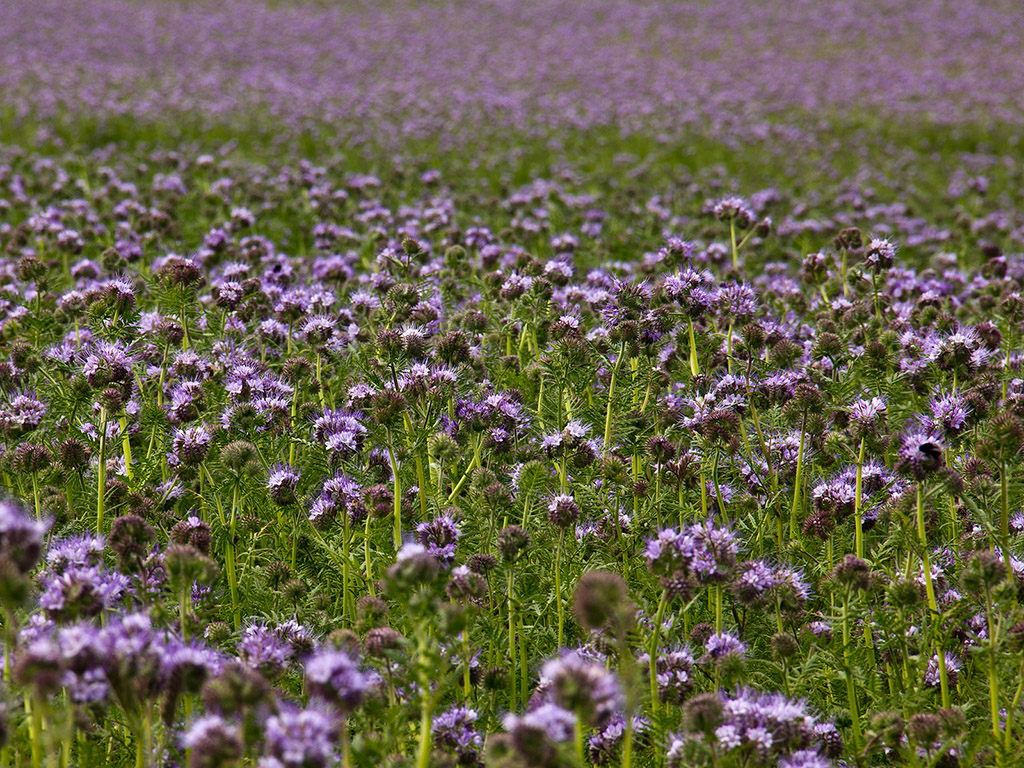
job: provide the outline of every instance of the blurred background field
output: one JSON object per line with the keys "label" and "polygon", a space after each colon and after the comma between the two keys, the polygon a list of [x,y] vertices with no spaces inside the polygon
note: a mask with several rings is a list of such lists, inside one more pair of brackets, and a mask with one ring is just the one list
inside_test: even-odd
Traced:
{"label": "blurred background field", "polygon": [[564,140],[569,133],[608,129],[673,145],[706,135],[727,146],[752,141],[820,142],[852,125],[862,142],[887,122],[902,124],[906,135],[927,124],[955,142],[984,142],[985,126],[1019,127],[1024,89],[1024,16],[1015,2],[953,2],[933,0],[909,5],[894,0],[767,2],[592,1],[551,0],[403,3],[154,2],[118,0],[9,0],[0,11],[0,83],[7,135],[88,142],[139,136],[188,137],[226,129],[287,145],[300,136],[314,137],[325,146],[367,146],[381,150],[407,149],[411,140],[436,141],[442,151],[506,137]]}
{"label": "blurred background field", "polygon": [[845,184],[867,184],[876,201],[900,201],[931,216],[948,213],[951,189],[980,174],[1009,210],[1020,198],[1019,134],[1024,114],[1024,16],[1015,2],[794,2],[704,2],[596,0],[340,3],[191,2],[12,0],[0,7],[0,139],[14,146],[50,153],[116,144],[212,151],[263,161],[301,157],[385,176],[398,166],[452,170],[461,187],[495,191],[572,170],[597,194],[628,186],[647,196],[671,194],[697,175],[720,187],[749,190],[783,185],[809,205],[833,202]]}
{"label": "blurred background field", "polygon": [[[0,0],[0,479],[0,587],[5,655],[0,767],[91,765],[294,768],[346,765],[488,766],[687,765],[710,754],[723,768],[989,764],[1009,768],[1024,755],[1021,665],[1024,625],[1023,352],[1024,14],[1014,1],[454,0],[439,1]],[[776,718],[774,736],[730,713],[726,706]],[[743,739],[704,726],[716,717]],[[607,572],[576,593],[585,572]]]}

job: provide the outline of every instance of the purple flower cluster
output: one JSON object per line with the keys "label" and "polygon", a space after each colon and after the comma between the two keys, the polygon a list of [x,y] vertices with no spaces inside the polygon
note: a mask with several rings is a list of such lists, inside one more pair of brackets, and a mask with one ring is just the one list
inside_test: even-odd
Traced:
{"label": "purple flower cluster", "polygon": [[680,531],[669,528],[661,531],[647,542],[645,554],[650,572],[663,577],[692,578],[701,583],[718,583],[729,577],[737,563],[737,555],[740,549],[739,541],[729,529],[716,527],[711,520],[704,523],[696,523]]}
{"label": "purple flower cluster", "polygon": [[1024,27],[1006,7],[894,8],[892,2],[785,4],[524,0],[512,13],[499,2],[372,5],[98,2],[15,3],[0,13],[0,86],[7,111],[0,141],[0,582],[9,754],[83,762],[308,768],[401,761],[422,765],[648,765],[711,765],[810,768],[857,763],[951,763],[971,756],[1009,762],[1022,737],[1015,681],[1024,635],[1017,606],[1024,591],[1024,375],[1024,223],[1014,142],[1023,114],[1007,97],[1024,78],[1016,43]]}

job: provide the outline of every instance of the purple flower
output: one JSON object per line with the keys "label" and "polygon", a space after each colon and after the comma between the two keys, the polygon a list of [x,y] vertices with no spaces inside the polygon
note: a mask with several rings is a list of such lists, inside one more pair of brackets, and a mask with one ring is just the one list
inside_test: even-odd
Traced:
{"label": "purple flower", "polygon": [[132,381],[131,366],[135,359],[126,346],[118,342],[99,341],[85,357],[82,367],[82,372],[91,386],[97,389],[113,384],[130,386]]}
{"label": "purple flower", "polygon": [[454,561],[457,543],[460,535],[459,527],[449,514],[441,514],[431,521],[418,524],[416,530],[416,536],[419,543],[426,547],[428,553],[433,556],[444,566],[450,565]]}
{"label": "purple flower", "polygon": [[970,409],[965,400],[960,394],[953,392],[931,400],[930,404],[931,418],[927,425],[930,429],[943,432],[947,435],[954,435],[960,432],[970,416]]}
{"label": "purple flower", "polygon": [[431,727],[435,743],[439,746],[447,750],[456,752],[459,756],[474,754],[483,746],[483,737],[474,726],[480,715],[474,710],[464,706],[455,706],[435,716]]}
{"label": "purple flower", "polygon": [[930,474],[942,467],[945,447],[940,437],[930,432],[913,432],[904,436],[899,452],[898,469],[907,474],[916,482],[921,482]]}
{"label": "purple flower", "polygon": [[355,480],[345,475],[338,475],[325,481],[322,487],[321,492],[312,502],[309,514],[309,518],[316,526],[321,527],[329,522],[340,511],[346,511],[349,516],[349,522],[354,524],[361,521],[365,512],[365,507],[358,502],[362,491],[362,486]]}
{"label": "purple flower", "polygon": [[776,585],[774,589],[775,595],[784,610],[800,610],[811,596],[811,589],[806,580],[802,570],[788,566],[779,566],[775,572]]}
{"label": "purple flower", "polygon": [[345,411],[326,411],[315,420],[313,427],[315,438],[322,443],[332,456],[344,458],[359,452],[362,448],[367,431],[366,427],[360,422],[360,414],[352,413]]}
{"label": "purple flower", "polygon": [[745,228],[756,220],[756,214],[750,207],[749,203],[742,197],[732,195],[723,197],[712,204],[712,213],[717,219],[724,220],[734,219],[740,228]]}
{"label": "purple flower", "polygon": [[164,665],[168,649],[163,633],[154,631],[150,617],[142,613],[133,613],[113,619],[100,631],[97,645],[101,662],[112,691],[121,702],[140,702],[154,699],[163,693],[167,682]]}
{"label": "purple flower", "polygon": [[817,750],[800,750],[787,757],[781,758],[778,764],[779,768],[833,768],[833,763],[823,755],[819,754]]}
{"label": "purple flower", "polygon": [[172,451],[168,456],[168,463],[172,468],[181,465],[188,467],[195,467],[202,463],[205,459],[212,442],[212,436],[204,425],[196,425],[176,430],[172,439]]}
{"label": "purple flower", "polygon": [[270,764],[291,768],[326,768],[334,759],[335,747],[334,742],[338,734],[338,724],[330,715],[318,709],[311,708],[299,710],[285,708],[265,721],[265,754],[277,762]]}
{"label": "purple flower", "polygon": [[269,496],[274,503],[280,506],[286,506],[295,502],[295,492],[302,473],[288,465],[276,464],[269,473],[266,483]]}
{"label": "purple flower", "polygon": [[896,245],[886,238],[882,237],[872,237],[866,245],[864,263],[869,270],[878,273],[893,267],[897,249]]}
{"label": "purple flower", "polygon": [[169,418],[175,423],[186,423],[194,420],[198,417],[205,398],[202,381],[195,379],[187,379],[182,381],[175,383],[170,392],[171,401],[168,410]]}
{"label": "purple flower", "polygon": [[553,497],[548,505],[548,520],[555,526],[559,528],[566,528],[574,523],[579,518],[580,510],[573,497],[565,494],[560,494]]}
{"label": "purple flower", "polygon": [[172,636],[165,640],[162,662],[162,672],[166,678],[183,681],[190,689],[195,690],[210,676],[216,675],[223,665],[224,659],[220,654],[200,644],[194,643],[187,644]]}
{"label": "purple flower", "polygon": [[53,544],[47,554],[47,564],[56,572],[61,572],[70,566],[80,566],[97,565],[101,560],[105,545],[103,538],[94,534],[82,534],[63,539]]}
{"label": "purple flower", "polygon": [[667,277],[662,284],[662,289],[667,299],[678,304],[689,318],[696,319],[709,310],[715,304],[714,279],[710,272],[705,270],[699,271],[688,265],[674,275]]}
{"label": "purple flower", "polygon": [[240,660],[249,666],[271,677],[275,676],[281,673],[293,656],[293,649],[290,643],[277,632],[264,625],[254,625],[247,628],[237,647]]}
{"label": "purple flower", "polygon": [[[694,659],[688,648],[678,648],[661,651],[660,648],[656,660],[656,678],[659,701],[681,705],[692,691],[694,684],[692,673]],[[649,666],[650,658],[648,652],[638,656],[638,662],[642,668]]]}
{"label": "purple flower", "polygon": [[875,428],[880,420],[885,418],[887,410],[886,401],[880,397],[875,396],[868,398],[861,398],[853,402],[850,408],[850,420],[859,429]]}
{"label": "purple flower", "polygon": [[811,622],[806,625],[806,630],[812,634],[817,639],[826,643],[832,639],[833,633],[831,626],[826,622],[820,620]]}
{"label": "purple flower", "polygon": [[661,531],[656,538],[648,541],[646,551],[648,566],[653,573],[664,576],[685,577],[691,576],[703,583],[718,583],[727,578],[736,565],[739,543],[734,534],[726,528],[715,528],[711,520],[701,524],[693,524],[680,533],[671,528]]}
{"label": "purple flower", "polygon": [[746,645],[736,637],[727,633],[716,633],[707,638],[705,645],[706,653],[702,660],[703,662],[720,660],[728,656],[738,656],[742,657],[746,651]]}
{"label": "purple flower", "polygon": [[313,315],[304,321],[301,328],[301,333],[304,339],[314,347],[319,347],[325,344],[333,336],[335,327],[335,320],[327,315]]}
{"label": "purple flower", "polygon": [[[598,766],[611,765],[615,764],[616,751],[623,739],[626,728],[625,716],[620,714],[615,716],[601,729],[595,732],[588,740],[588,754],[592,762]],[[634,734],[641,737],[645,735],[649,729],[649,722],[640,716],[633,716],[631,722]]]}
{"label": "purple flower", "polygon": [[754,317],[757,312],[758,306],[757,296],[755,292],[749,285],[742,283],[732,283],[718,289],[714,296],[719,314],[728,321],[734,323],[738,326]]}
{"label": "purple flower", "polygon": [[93,617],[113,607],[128,589],[129,578],[119,573],[107,571],[95,566],[71,565],[58,574],[52,573],[44,574],[41,578],[42,593],[38,604],[53,618],[63,620]]}
{"label": "purple flower", "polygon": [[939,653],[943,653],[947,675],[951,685],[955,685],[957,677],[963,666],[961,659],[954,654],[943,651],[939,651],[932,654],[928,661],[924,676],[924,685],[935,688],[939,687],[941,682],[941,672],[939,662]]}
{"label": "purple flower", "polygon": [[760,755],[762,760],[767,760],[771,754],[784,756],[806,748],[816,740],[815,728],[816,720],[808,713],[804,701],[789,699],[780,693],[761,693],[747,689],[742,689],[734,694],[723,696],[723,721],[714,734],[725,749],[752,749]]}
{"label": "purple flower", "polygon": [[78,672],[68,669],[63,674],[62,683],[67,689],[72,701],[86,705],[99,704],[105,701],[109,693],[110,688],[103,670],[98,668],[93,668]]}
{"label": "purple flower", "polygon": [[369,678],[359,670],[358,663],[343,651],[323,650],[316,653],[307,661],[305,669],[308,690],[312,695],[316,695],[337,706],[342,714],[350,714],[359,706],[369,685]]}
{"label": "purple flower", "polygon": [[602,663],[586,658],[577,652],[568,652],[560,657],[546,662],[541,671],[539,688],[544,691],[544,696],[566,710],[572,711],[583,721],[592,727],[601,727],[623,705],[623,698],[617,678],[614,673],[606,669]]}
{"label": "purple flower", "polygon": [[732,591],[744,606],[758,605],[766,601],[769,594],[778,584],[778,580],[775,570],[764,561],[750,561],[741,566],[738,574],[731,584]]}
{"label": "purple flower", "polygon": [[688,551],[688,542],[684,534],[679,533],[674,529],[668,528],[659,531],[656,537],[647,541],[645,553],[649,569],[654,573],[666,576],[682,568]]}
{"label": "purple flower", "polygon": [[690,527],[689,532],[693,539],[694,545],[690,568],[701,582],[719,582],[725,579],[735,567],[739,550],[739,541],[729,528],[718,528],[713,525],[713,521],[709,519],[703,523],[697,523]]}
{"label": "purple flower", "polygon": [[42,553],[42,538],[47,528],[45,524],[33,519],[16,503],[8,501],[0,501],[0,559],[13,563],[22,573],[26,573],[32,569],[38,561]]}
{"label": "purple flower", "polygon": [[34,397],[22,394],[13,397],[7,405],[0,409],[0,429],[14,437],[18,437],[35,429],[39,426],[48,409],[46,404]]}
{"label": "purple flower", "polygon": [[849,476],[841,475],[826,482],[820,483],[814,487],[811,494],[815,510],[841,520],[854,511],[856,491],[855,480],[851,483]]}
{"label": "purple flower", "polygon": [[182,746],[192,751],[192,756],[189,764],[191,768],[215,768],[215,766],[229,765],[241,756],[243,748],[241,734],[239,727],[218,715],[210,715],[196,719],[181,739]]}
{"label": "purple flower", "polygon": [[553,703],[545,702],[520,717],[510,713],[506,715],[503,721],[504,728],[512,735],[514,741],[525,736],[527,732],[537,732],[552,742],[559,743],[567,741],[571,738],[575,728],[576,716],[571,712]]}

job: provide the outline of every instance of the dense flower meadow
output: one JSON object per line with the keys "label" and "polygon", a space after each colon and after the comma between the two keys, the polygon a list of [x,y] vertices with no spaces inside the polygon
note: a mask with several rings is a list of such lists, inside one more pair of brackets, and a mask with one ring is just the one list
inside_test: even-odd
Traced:
{"label": "dense flower meadow", "polygon": [[1024,179],[1013,136],[1024,120],[1010,93],[1024,88],[1021,17],[1012,4],[770,3],[590,2],[325,4],[78,1],[0,7],[0,345],[0,768],[98,766],[201,768],[590,768],[818,768],[1018,766],[1024,759]]}
{"label": "dense flower meadow", "polygon": [[44,135],[64,126],[79,134],[94,122],[133,121],[210,126],[228,120],[282,126],[403,150],[410,137],[472,140],[484,130],[514,131],[516,145],[533,135],[565,137],[566,131],[604,126],[678,136],[697,126],[716,135],[746,139],[768,133],[815,135],[822,132],[817,120],[856,111],[908,120],[923,116],[950,126],[972,119],[1021,123],[1024,58],[1015,55],[1024,40],[1024,16],[1015,0],[985,2],[798,0],[768,2],[677,0],[496,0],[292,2],[138,2],[134,0],[8,0],[0,8],[0,90],[7,119],[41,118]]}

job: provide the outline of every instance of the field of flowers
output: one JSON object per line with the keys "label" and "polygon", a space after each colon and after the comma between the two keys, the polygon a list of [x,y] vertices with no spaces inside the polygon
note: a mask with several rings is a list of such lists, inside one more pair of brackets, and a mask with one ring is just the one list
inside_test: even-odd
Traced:
{"label": "field of flowers", "polygon": [[0,768],[119,766],[201,768],[589,768],[1019,767],[1024,758],[1024,169],[1017,137],[1024,128],[1024,18],[1015,2],[560,0],[325,3],[312,0],[10,0],[0,17]]}

